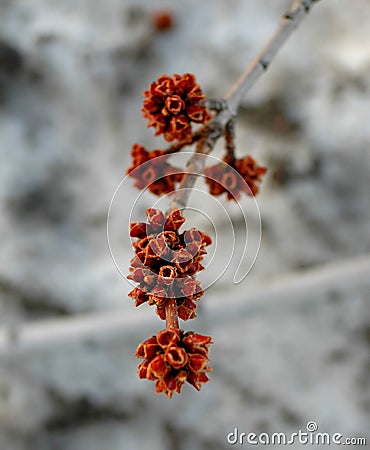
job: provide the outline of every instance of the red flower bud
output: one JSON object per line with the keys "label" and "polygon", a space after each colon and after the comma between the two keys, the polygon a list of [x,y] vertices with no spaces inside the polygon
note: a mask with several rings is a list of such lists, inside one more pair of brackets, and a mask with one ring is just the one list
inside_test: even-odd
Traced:
{"label": "red flower bud", "polygon": [[176,346],[173,345],[168,347],[165,354],[165,357],[167,361],[173,368],[178,369],[184,366],[188,361],[188,357],[185,350],[183,348]]}
{"label": "red flower bud", "polygon": [[[155,150],[148,152],[143,147],[138,144],[134,144],[131,151],[132,157],[132,165],[127,171],[130,177],[135,179],[134,185],[140,189],[148,188],[154,195],[160,195],[172,192],[175,188],[176,183],[181,181],[183,174],[181,170],[172,166],[167,162],[167,158],[162,150]],[[160,122],[156,122],[157,126],[160,126]]]}
{"label": "red flower bud", "polygon": [[240,196],[241,192],[243,192],[250,196],[255,195],[260,191],[258,185],[262,180],[262,176],[266,173],[267,169],[265,167],[259,166],[249,154],[244,159],[236,159],[228,164],[225,164],[228,158],[224,158],[225,163],[222,163],[206,168],[203,172],[206,177],[206,183],[208,184],[210,193],[216,196],[220,195],[225,192],[226,192],[228,200],[237,200]]}
{"label": "red flower bud", "polygon": [[145,378],[156,381],[156,393],[165,393],[170,399],[174,392],[180,393],[183,383],[187,381],[200,391],[201,386],[209,380],[206,373],[212,371],[208,364],[208,348],[211,342],[211,338],[207,336],[196,335],[195,339],[202,342],[201,353],[195,347],[192,351],[183,341],[185,336],[189,342],[194,333],[190,332],[184,333],[180,330],[167,329],[159,332],[153,337],[138,346],[136,356],[145,360],[138,367],[138,373],[140,378]]}
{"label": "red flower bud", "polygon": [[179,140],[177,141],[191,142],[192,136],[191,122],[198,123],[204,123],[210,119],[210,115],[203,103],[204,97],[199,85],[196,82],[194,75],[190,74],[186,74],[182,75],[174,74],[173,78],[167,75],[160,76],[157,81],[151,84],[149,90],[144,92],[144,101],[142,110],[143,116],[149,120],[148,125],[156,129],[156,135],[163,134],[167,141]]}
{"label": "red flower bud", "polygon": [[[185,220],[179,209],[171,211],[166,217],[161,211],[149,207],[147,214],[149,223],[135,222],[131,224],[132,235],[137,235],[138,239],[133,245],[136,255],[131,262],[128,278],[140,284],[128,295],[135,299],[136,307],[147,301],[149,305],[156,305],[156,311],[161,319],[165,319],[165,309],[168,299],[175,299],[178,307],[178,314],[182,320],[188,320],[196,317],[196,306],[193,300],[197,300],[204,294],[199,282],[194,279],[195,274],[204,268],[200,263],[206,252],[204,248],[212,242],[207,234],[195,229],[187,230],[180,235],[178,231]],[[143,236],[145,228],[150,234]]]}

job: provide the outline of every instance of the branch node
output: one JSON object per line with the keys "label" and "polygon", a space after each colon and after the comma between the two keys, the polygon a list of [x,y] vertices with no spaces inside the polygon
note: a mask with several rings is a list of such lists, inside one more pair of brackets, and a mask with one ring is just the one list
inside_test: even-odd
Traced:
{"label": "branch node", "polygon": [[308,13],[310,10],[312,2],[312,0],[304,0],[302,4],[304,8],[306,13]]}
{"label": "branch node", "polygon": [[216,98],[218,99],[207,99],[206,102],[207,105],[210,110],[213,110],[217,112],[220,112],[227,108],[227,102],[225,99],[221,98]]}
{"label": "branch node", "polygon": [[265,72],[269,66],[270,62],[266,60],[262,59],[260,59],[259,62],[262,67]]}

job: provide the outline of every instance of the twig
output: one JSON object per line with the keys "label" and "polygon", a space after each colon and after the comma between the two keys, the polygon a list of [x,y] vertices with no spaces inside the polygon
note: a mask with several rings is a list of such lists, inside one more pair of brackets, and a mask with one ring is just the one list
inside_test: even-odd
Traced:
{"label": "twig", "polygon": [[186,146],[187,146],[191,145],[199,140],[204,132],[204,131],[203,127],[193,133],[191,142],[184,144],[184,142],[183,141],[173,144],[166,149],[164,150],[164,154],[168,155],[177,152]]}
{"label": "twig", "polygon": [[187,203],[191,190],[196,180],[198,174],[201,173],[204,165],[204,155],[209,153],[213,148],[216,141],[223,131],[215,121],[213,123],[205,128],[204,136],[198,142],[194,155],[188,160],[186,172],[177,190],[173,194],[173,199],[170,205],[170,210],[185,207]]}
{"label": "twig", "polygon": [[179,323],[177,311],[177,306],[176,299],[174,298],[170,298],[172,299],[167,300],[165,308],[166,316],[166,329],[171,329],[178,330],[179,328]]}
{"label": "twig", "polygon": [[245,71],[229,91],[224,99],[222,99],[218,102],[211,100],[211,105],[222,109],[216,116],[197,133],[197,139],[200,144],[211,135],[209,142],[213,143],[211,148],[207,145],[198,145],[195,154],[189,159],[187,167],[188,170],[182,181],[178,190],[174,192],[171,204],[171,209],[185,207],[192,188],[196,180],[196,175],[203,171],[204,158],[199,158],[199,153],[208,154],[212,148],[214,144],[221,135],[226,126],[231,123],[235,116],[245,93],[250,89],[261,75],[266,71],[273,59],[296,27],[297,27],[311,8],[313,4],[320,0],[294,0],[288,10],[284,15],[276,31],[264,46],[262,50],[252,61]]}
{"label": "twig", "polygon": [[224,133],[225,145],[226,153],[227,151],[225,162],[232,165],[235,160],[235,146],[234,142],[235,124],[235,118],[233,118],[226,124]]}
{"label": "twig", "polygon": [[[170,207],[172,209],[185,207],[197,176],[202,171],[204,163],[204,155],[209,153],[213,148],[216,141],[233,121],[244,95],[254,84],[260,76],[264,73],[279,50],[293,31],[302,20],[311,7],[317,0],[295,0],[287,12],[283,17],[277,30],[261,51],[252,61],[246,70],[224,98],[218,101],[211,101],[211,108],[220,112],[202,128],[193,134],[193,139],[192,143],[197,142],[197,147],[195,153],[189,160],[187,166],[187,172],[180,185],[179,189],[175,191]],[[68,340],[71,327],[79,338],[83,332],[78,328],[74,329],[74,324],[79,325],[81,320],[90,331],[90,319],[77,319],[68,319],[64,324],[60,323],[60,328],[55,332],[52,324],[40,324],[25,326],[20,333],[5,331],[0,332],[0,353],[6,353],[9,349],[13,351],[20,348],[29,348],[47,345],[53,342],[53,338],[49,343],[49,338],[55,337]],[[178,328],[177,317],[173,317],[170,304],[167,315],[167,327]],[[167,154],[174,153],[184,146],[180,143],[170,147],[164,152]],[[108,315],[109,319],[107,322],[103,320],[100,328],[108,327],[111,332],[112,318]],[[336,273],[335,282],[348,274],[348,269],[339,276]],[[122,327],[121,320],[118,320],[119,330],[127,328]],[[93,327],[94,335],[98,336],[97,330]],[[370,267],[366,267],[366,275]],[[369,260],[365,260],[368,266]]]}
{"label": "twig", "polygon": [[235,114],[237,111],[244,95],[254,84],[259,77],[265,72],[276,55],[293,31],[300,23],[311,8],[318,0],[302,0],[300,1],[293,1],[289,9],[284,15],[276,31],[263,48],[259,54],[255,57],[236,83],[227,94],[225,99],[231,114]]}

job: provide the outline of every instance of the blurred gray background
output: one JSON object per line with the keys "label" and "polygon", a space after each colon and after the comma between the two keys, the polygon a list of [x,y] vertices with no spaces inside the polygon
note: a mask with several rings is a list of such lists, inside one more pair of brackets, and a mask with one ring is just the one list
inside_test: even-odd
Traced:
{"label": "blurred gray background", "polygon": [[[199,394],[189,385],[171,400],[155,394],[153,383],[137,379],[135,347],[164,325],[146,304],[136,310],[127,295],[131,288],[113,264],[106,240],[107,207],[130,162],[129,151],[135,141],[153,149],[163,147],[141,117],[142,92],[161,74],[193,72],[208,97],[223,97],[274,30],[289,0],[185,0],[181,2],[129,0],[0,0],[0,225],[1,247],[0,284],[0,450],[119,450],[149,448],[153,450],[222,449],[230,447],[225,437],[236,428],[241,432],[296,432],[315,420],[319,431],[351,437],[368,436],[370,417],[370,199],[370,41],[369,37],[370,7],[368,0],[323,0],[318,3],[244,101],[237,122],[237,154],[250,153],[269,170],[257,200],[262,222],[262,239],[257,261],[251,264],[257,252],[260,233],[258,210],[252,200],[243,200],[248,224],[248,249],[240,271],[249,273],[240,285],[232,285],[239,260],[224,264],[233,244],[227,219],[231,217],[236,233],[245,229],[240,210],[224,201],[205,203],[203,195],[192,195],[191,207],[203,209],[206,205],[213,226],[200,214],[189,212],[187,226],[200,226],[217,239],[210,270],[202,278],[209,287],[202,299],[198,318],[183,327],[212,336],[210,381]],[[129,215],[138,193],[128,182],[117,194],[110,218],[112,252],[123,274],[132,256],[127,231]],[[158,31],[153,24],[153,14],[164,9],[171,13],[175,24],[169,31]],[[144,219],[144,210],[158,200],[149,193],[142,195],[133,212],[136,219]],[[235,245],[240,251],[243,235]]]}

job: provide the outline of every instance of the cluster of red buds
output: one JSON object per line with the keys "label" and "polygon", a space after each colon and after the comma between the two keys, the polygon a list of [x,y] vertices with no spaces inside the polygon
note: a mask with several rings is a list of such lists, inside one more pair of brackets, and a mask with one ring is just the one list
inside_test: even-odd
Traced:
{"label": "cluster of red buds", "polygon": [[[152,193],[158,196],[170,193],[177,189],[184,175],[182,170],[172,166],[168,161],[170,155],[193,143],[197,136],[192,127],[192,123],[206,125],[211,118],[211,114],[206,106],[205,97],[196,81],[194,75],[188,73],[183,75],[175,74],[171,77],[167,75],[163,75],[150,85],[150,89],[144,92],[143,117],[149,119],[148,126],[154,127],[157,135],[163,135],[166,141],[179,141],[177,145],[166,150],[159,149],[148,151],[140,144],[134,144],[131,150],[132,162],[127,172],[135,181],[135,186],[140,189],[148,188]],[[227,128],[224,133],[227,153],[221,163],[204,169],[203,174],[211,195],[217,196],[226,193],[227,200],[239,200],[241,192],[251,196],[259,193],[259,185],[267,169],[258,165],[251,155],[237,160],[234,154],[233,131]]]}
{"label": "cluster of red buds", "polygon": [[129,279],[139,284],[129,294],[135,301],[136,307],[146,302],[150,305],[156,305],[156,312],[161,319],[166,321],[168,328],[139,345],[136,354],[139,358],[145,358],[144,362],[138,366],[139,377],[157,381],[156,392],[163,392],[171,398],[174,391],[179,393],[183,384],[187,381],[199,390],[202,384],[209,380],[205,373],[211,370],[208,364],[208,347],[211,342],[210,337],[192,333],[185,333],[178,328],[177,320],[168,317],[169,312],[185,321],[196,317],[196,302],[203,294],[203,290],[195,277],[197,272],[203,269],[201,262],[205,253],[205,247],[211,244],[211,238],[205,233],[193,228],[180,233],[179,229],[185,221],[179,209],[173,210],[166,216],[159,210],[150,207],[147,211],[148,223],[134,221],[130,225],[130,236],[137,239],[133,244],[135,255],[131,262]]}
{"label": "cluster of red buds", "polygon": [[[156,393],[164,392],[170,399],[174,392],[180,393],[185,380],[199,390],[208,380],[207,374],[211,369],[208,364],[208,353],[211,337],[180,330],[178,318],[186,321],[196,317],[197,302],[204,293],[196,274],[203,269],[202,262],[206,247],[211,244],[211,238],[205,233],[193,228],[179,232],[185,220],[178,208],[174,207],[166,214],[152,207],[147,210],[147,222],[131,222],[130,227],[130,237],[137,239],[132,243],[135,254],[131,261],[128,278],[138,284],[129,294],[137,306],[145,303],[155,306],[157,315],[166,322],[166,329],[159,332],[138,346],[136,356],[145,360],[138,367],[139,377],[156,381]],[[127,172],[135,181],[135,186],[140,189],[147,189],[155,195],[173,194],[186,177],[186,172],[171,165],[168,161],[170,155],[199,140],[207,137],[207,127],[212,118],[203,93],[193,74],[163,75],[144,92],[143,117],[149,120],[148,126],[156,128],[155,135],[162,135],[166,141],[178,141],[166,150],[159,149],[148,151],[140,144],[134,144],[131,151],[132,163]],[[218,164],[204,169],[203,173],[211,195],[220,195],[225,192],[228,199],[237,200],[242,192],[248,195],[256,195],[266,168],[259,166],[250,155],[237,160],[234,153],[234,142],[233,125],[231,121],[225,128],[226,157]],[[193,129],[197,125],[204,128]]]}
{"label": "cluster of red buds", "polygon": [[149,120],[148,126],[153,126],[156,130],[156,135],[163,135],[165,140],[170,141],[176,140],[186,142],[192,142],[192,133],[191,122],[202,124],[210,119],[210,115],[207,109],[203,103],[205,97],[195,79],[194,75],[187,73],[182,76],[178,74],[174,74],[172,78],[168,75],[164,75],[158,78],[156,82],[151,83],[149,90],[144,92],[145,99],[142,110],[143,116]]}
{"label": "cluster of red buds", "polygon": [[211,244],[211,239],[207,234],[196,229],[192,229],[179,233],[179,229],[186,220],[178,209],[171,211],[166,218],[161,211],[151,208],[147,210],[148,223],[132,222],[130,226],[130,236],[138,239],[133,245],[135,256],[131,262],[129,279],[140,284],[128,294],[135,300],[135,305],[138,306],[146,302],[150,305],[156,305],[156,311],[161,319],[166,320],[165,310],[167,303],[174,299],[176,303],[178,316],[183,320],[188,320],[196,317],[196,304],[193,302],[197,300],[204,294],[200,284],[195,278],[196,274],[204,268],[201,264],[205,252],[205,247]]}
{"label": "cluster of red buds", "polygon": [[204,169],[205,180],[209,187],[210,194],[217,196],[226,193],[227,200],[235,200],[239,199],[242,192],[250,196],[258,195],[259,189],[258,183],[262,182],[262,177],[267,171],[267,167],[258,166],[254,159],[249,154],[244,158],[240,159],[236,159],[231,162],[228,161],[228,157],[223,158],[223,162]]}
{"label": "cluster of red buds", "polygon": [[150,192],[158,196],[170,193],[176,189],[176,183],[180,182],[183,175],[180,169],[171,166],[167,161],[167,157],[163,150],[153,150],[148,152],[144,147],[139,144],[134,144],[131,150],[132,162],[132,166],[126,171],[130,176],[135,179],[135,187],[142,189],[148,188]]}
{"label": "cluster of red buds", "polygon": [[136,353],[136,357],[145,359],[138,367],[139,377],[156,381],[156,393],[164,392],[170,399],[174,392],[180,393],[182,385],[186,381],[199,390],[203,384],[208,381],[207,372],[212,371],[208,364],[208,352],[211,339],[209,336],[204,336],[191,332],[184,332],[180,330],[165,329],[159,332],[138,346]]}

